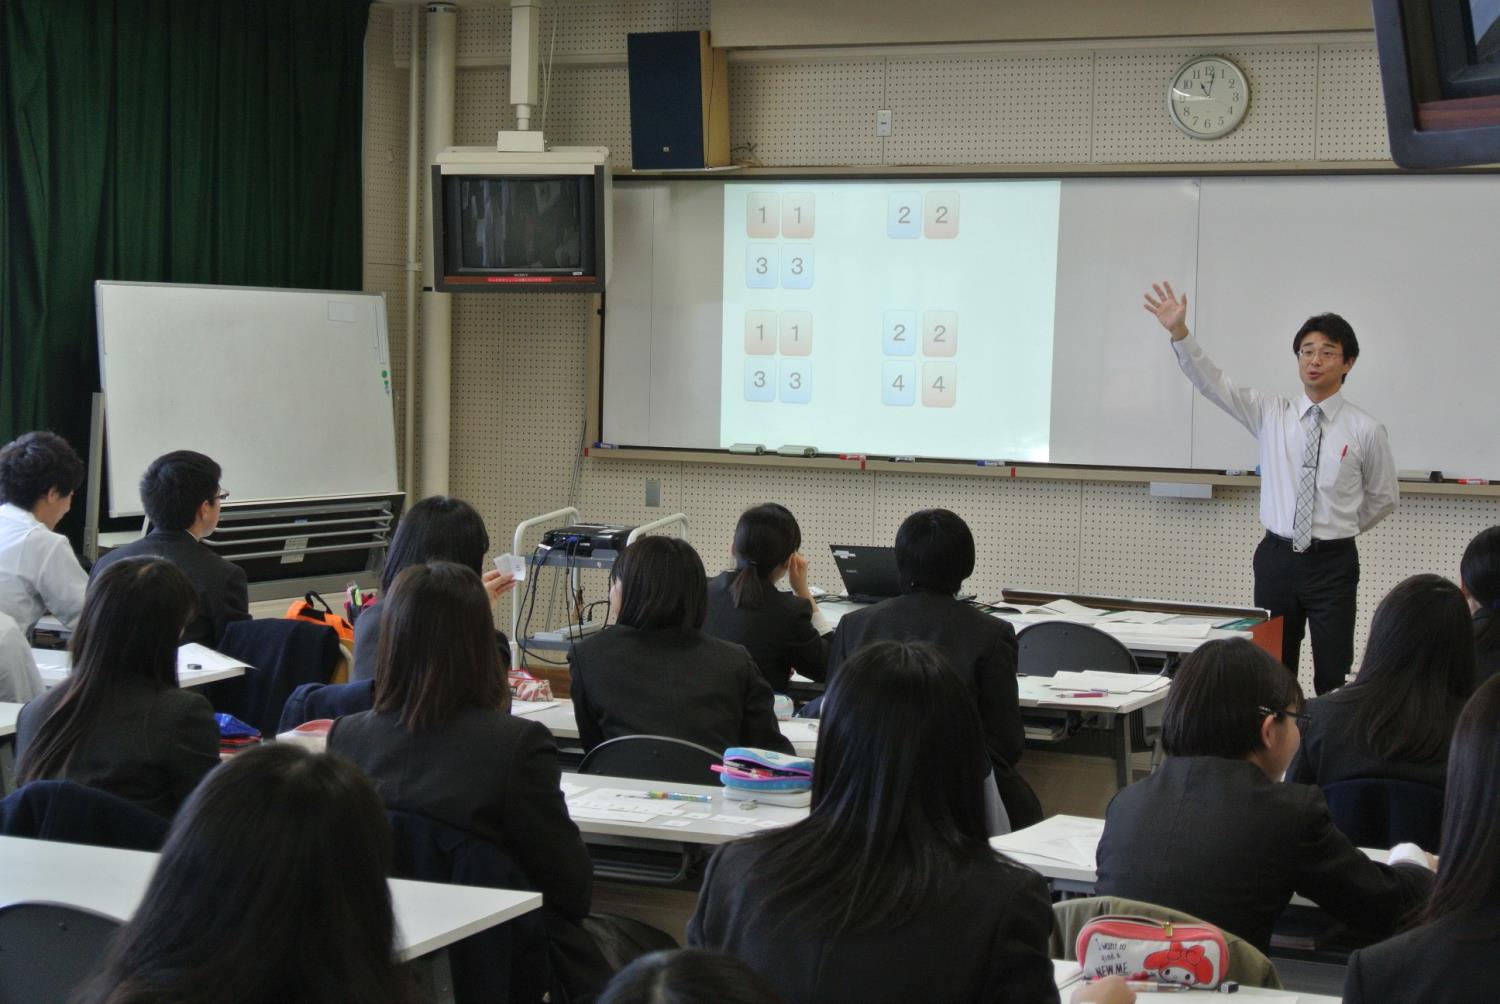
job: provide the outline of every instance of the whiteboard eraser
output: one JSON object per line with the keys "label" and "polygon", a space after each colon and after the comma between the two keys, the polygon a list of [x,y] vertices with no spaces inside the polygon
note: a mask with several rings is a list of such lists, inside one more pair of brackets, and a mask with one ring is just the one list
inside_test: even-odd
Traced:
{"label": "whiteboard eraser", "polygon": [[730,453],[734,454],[761,455],[767,452],[766,447],[762,444],[740,443],[735,443],[728,448]]}
{"label": "whiteboard eraser", "polygon": [[1213,485],[1209,484],[1168,482],[1151,481],[1149,493],[1151,496],[1202,499],[1213,499]]}
{"label": "whiteboard eraser", "polygon": [[778,455],[792,457],[811,457],[816,456],[818,452],[814,446],[784,445],[775,450]]}
{"label": "whiteboard eraser", "polygon": [[1432,471],[1412,469],[1400,469],[1398,473],[1398,480],[1414,482],[1441,482],[1443,478],[1442,471]]}

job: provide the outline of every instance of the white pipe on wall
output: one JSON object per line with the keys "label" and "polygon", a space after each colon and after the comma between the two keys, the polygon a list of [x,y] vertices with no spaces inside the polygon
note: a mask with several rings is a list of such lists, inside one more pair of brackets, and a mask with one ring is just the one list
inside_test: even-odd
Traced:
{"label": "white pipe on wall", "polygon": [[515,110],[517,131],[528,131],[531,127],[531,116],[537,100],[538,80],[537,49],[539,40],[540,0],[511,0],[512,27],[511,44],[510,100]]}
{"label": "white pipe on wall", "polygon": [[419,126],[421,91],[421,11],[413,6],[411,13],[408,95],[407,205],[404,289],[405,339],[403,462],[402,489],[410,494],[416,492],[416,435],[417,367],[416,362],[418,297],[422,263],[418,258],[418,200],[423,189],[422,184]]}
{"label": "white pipe on wall", "polygon": [[[420,495],[447,494],[449,481],[451,408],[451,294],[433,292],[433,246],[431,220],[423,233],[424,250],[423,261],[421,402],[422,414]],[[452,3],[429,3],[426,9],[427,39],[425,69],[425,131],[422,163],[423,187],[428,214],[432,213],[433,199],[430,161],[437,152],[453,145],[456,50],[458,10]]]}

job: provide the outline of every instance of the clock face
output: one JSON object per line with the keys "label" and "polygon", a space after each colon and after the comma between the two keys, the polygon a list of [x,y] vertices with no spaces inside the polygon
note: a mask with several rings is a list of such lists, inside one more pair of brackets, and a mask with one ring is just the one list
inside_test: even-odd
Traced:
{"label": "clock face", "polygon": [[1168,89],[1168,107],[1172,120],[1183,131],[1194,138],[1209,139],[1223,136],[1238,126],[1246,114],[1249,98],[1248,84],[1240,69],[1228,60],[1216,57],[1201,57],[1189,61],[1176,72]]}

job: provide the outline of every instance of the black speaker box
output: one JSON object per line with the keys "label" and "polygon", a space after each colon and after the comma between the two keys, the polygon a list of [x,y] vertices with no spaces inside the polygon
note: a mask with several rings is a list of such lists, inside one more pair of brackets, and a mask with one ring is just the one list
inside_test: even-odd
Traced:
{"label": "black speaker box", "polygon": [[729,165],[728,80],[725,50],[710,47],[708,32],[677,32],[633,33],[628,35],[628,66],[633,168],[637,170],[718,167]]}

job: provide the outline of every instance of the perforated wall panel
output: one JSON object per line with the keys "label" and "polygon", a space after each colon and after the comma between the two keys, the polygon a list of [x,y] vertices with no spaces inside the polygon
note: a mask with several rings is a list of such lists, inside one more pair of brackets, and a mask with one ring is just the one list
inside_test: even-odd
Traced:
{"label": "perforated wall panel", "polygon": [[554,71],[545,116],[544,129],[550,143],[560,146],[604,146],[610,150],[610,163],[613,170],[628,170],[631,162],[631,143],[628,69],[624,64],[603,66],[560,66]]}
{"label": "perforated wall panel", "polygon": [[736,162],[751,162],[765,166],[881,164],[883,140],[874,136],[875,113],[884,106],[885,60],[855,61],[748,63],[730,63],[730,88],[731,144]]}
{"label": "perforated wall panel", "polygon": [[[1272,48],[1225,48],[1202,52],[1186,49],[1137,52],[1102,50],[1095,54],[1095,104],[1092,159],[1093,163],[1261,161],[1307,161],[1315,155],[1317,46],[1303,45]],[[1252,92],[1247,116],[1237,130],[1215,141],[1189,138],[1171,123],[1166,104],[1167,89],[1175,71],[1193,55],[1222,55],[1233,61],[1244,72]]]}
{"label": "perforated wall panel", "polygon": [[1318,85],[1318,133],[1317,156],[1319,160],[1385,160],[1389,158],[1389,145],[1384,120],[1384,104],[1375,49],[1372,45],[1325,45],[1320,47]]}
{"label": "perforated wall panel", "polygon": [[1088,161],[1093,97],[1093,56],[1089,52],[1019,56],[990,56],[960,59],[890,59],[887,74],[887,95],[894,129],[884,148],[887,164],[1071,163]]}

